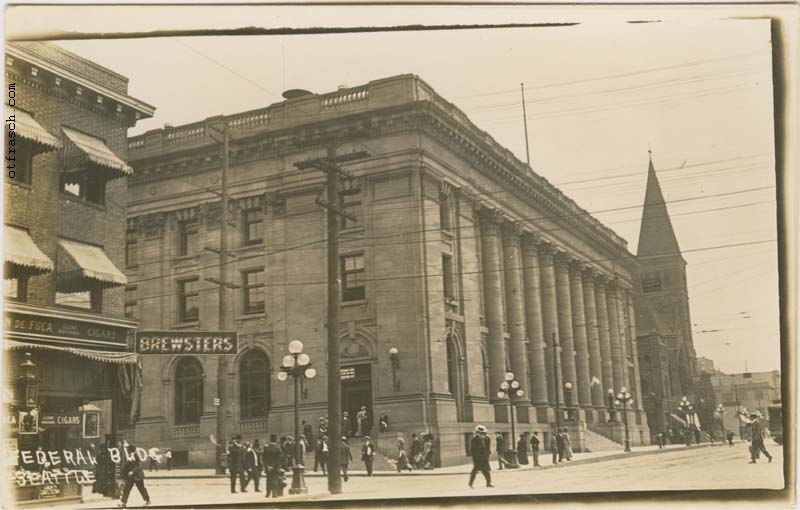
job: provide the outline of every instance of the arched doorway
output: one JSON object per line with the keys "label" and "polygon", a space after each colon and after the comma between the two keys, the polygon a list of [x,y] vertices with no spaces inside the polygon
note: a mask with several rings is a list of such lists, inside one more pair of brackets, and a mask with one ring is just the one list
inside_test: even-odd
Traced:
{"label": "arched doorway", "polygon": [[358,414],[362,409],[366,410],[367,418],[361,429],[362,435],[368,435],[377,421],[375,415],[373,403],[372,367],[373,363],[371,344],[358,333],[342,340],[343,349],[340,356],[341,402],[342,413],[347,412],[349,418],[346,426],[347,430],[342,430],[343,435],[352,436],[358,435]]}

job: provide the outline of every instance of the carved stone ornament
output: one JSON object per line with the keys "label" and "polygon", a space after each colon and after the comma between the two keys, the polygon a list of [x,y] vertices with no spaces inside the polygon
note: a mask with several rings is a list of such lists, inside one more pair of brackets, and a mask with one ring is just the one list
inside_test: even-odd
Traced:
{"label": "carved stone ornament", "polygon": [[138,218],[137,219],[139,226],[138,230],[140,230],[144,236],[150,238],[163,236],[167,215],[162,212],[158,212],[145,215]]}
{"label": "carved stone ornament", "polygon": [[366,348],[361,342],[354,338],[350,338],[345,344],[340,354],[341,358],[351,359],[358,358],[364,358],[369,357],[369,352]]}

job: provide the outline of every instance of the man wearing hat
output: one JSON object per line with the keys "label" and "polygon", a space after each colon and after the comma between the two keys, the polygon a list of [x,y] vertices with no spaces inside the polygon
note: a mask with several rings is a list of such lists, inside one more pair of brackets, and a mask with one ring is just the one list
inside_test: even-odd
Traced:
{"label": "man wearing hat", "polygon": [[371,477],[373,474],[373,464],[375,456],[375,448],[369,436],[364,436],[364,443],[361,450],[362,460],[364,461],[368,477]]}
{"label": "man wearing hat", "polygon": [[237,476],[239,479],[241,492],[246,492],[246,483],[244,473],[245,451],[240,442],[241,440],[241,435],[236,434],[233,438],[228,450],[228,465],[230,476],[230,490],[232,494],[236,492],[235,487]]}
{"label": "man wearing hat", "polygon": [[470,453],[472,457],[473,464],[473,468],[470,474],[469,483],[469,487],[473,489],[473,483],[478,472],[480,471],[486,480],[486,487],[493,487],[491,480],[489,460],[491,448],[491,440],[488,435],[486,427],[482,425],[478,425],[470,441]]}
{"label": "man wearing hat", "polygon": [[759,457],[760,453],[764,453],[770,463],[772,461],[772,457],[765,447],[764,440],[764,430],[759,418],[759,415],[755,413],[751,413],[748,422],[750,429],[751,443],[750,447],[751,459],[750,463],[755,464]]}
{"label": "man wearing hat", "polygon": [[340,462],[342,477],[345,482],[349,480],[348,471],[349,462],[353,460],[353,459],[347,437],[343,435],[342,440],[340,447]]}

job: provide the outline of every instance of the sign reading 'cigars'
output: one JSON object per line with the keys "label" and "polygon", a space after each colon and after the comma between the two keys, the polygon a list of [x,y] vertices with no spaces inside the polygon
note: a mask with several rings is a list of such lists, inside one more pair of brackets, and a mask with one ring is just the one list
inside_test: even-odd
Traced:
{"label": "sign reading 'cigars'", "polygon": [[208,354],[212,355],[233,354],[238,353],[238,332],[164,331],[137,331],[135,337],[135,352],[141,354],[173,355],[182,354]]}

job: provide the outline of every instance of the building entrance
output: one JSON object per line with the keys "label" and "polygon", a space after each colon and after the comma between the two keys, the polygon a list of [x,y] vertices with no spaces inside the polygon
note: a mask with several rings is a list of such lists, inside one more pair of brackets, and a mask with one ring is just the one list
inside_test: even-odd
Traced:
{"label": "building entrance", "polygon": [[366,408],[367,419],[363,426],[362,432],[365,436],[369,434],[375,421],[373,413],[372,398],[371,365],[367,363],[355,365],[341,366],[341,385],[342,411],[349,414],[348,431],[341,431],[348,436],[357,436],[358,428],[357,416],[362,407]]}

